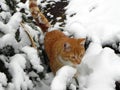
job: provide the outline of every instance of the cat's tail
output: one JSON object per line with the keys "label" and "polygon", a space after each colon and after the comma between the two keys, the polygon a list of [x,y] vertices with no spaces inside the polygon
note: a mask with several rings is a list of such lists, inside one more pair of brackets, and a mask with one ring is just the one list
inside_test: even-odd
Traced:
{"label": "cat's tail", "polygon": [[29,0],[29,6],[32,17],[34,18],[37,24],[41,29],[43,32],[43,33],[47,32],[48,28],[50,28],[51,25],[50,24],[46,17],[45,17],[38,7],[37,2],[37,0]]}

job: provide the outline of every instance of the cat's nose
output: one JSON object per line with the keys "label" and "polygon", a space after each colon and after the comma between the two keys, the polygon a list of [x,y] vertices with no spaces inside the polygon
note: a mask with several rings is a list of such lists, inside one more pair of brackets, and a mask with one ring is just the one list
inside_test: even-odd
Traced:
{"label": "cat's nose", "polygon": [[79,64],[81,63],[81,60],[77,59],[76,58],[76,63]]}

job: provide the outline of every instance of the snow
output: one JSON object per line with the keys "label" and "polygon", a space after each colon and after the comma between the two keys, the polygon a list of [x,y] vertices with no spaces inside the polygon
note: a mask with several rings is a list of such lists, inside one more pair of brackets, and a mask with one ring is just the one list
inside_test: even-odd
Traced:
{"label": "snow", "polygon": [[0,44],[1,49],[3,46],[10,45],[16,46],[17,44],[17,43],[14,37],[12,36],[14,35],[9,34],[4,35],[1,39],[0,37],[0,42],[3,44]]}
{"label": "snow", "polygon": [[5,74],[4,73],[0,73],[0,77],[1,77],[0,81],[0,85],[6,86],[7,84],[7,79]]}
{"label": "snow", "polygon": [[4,0],[1,0],[0,4],[1,8],[5,11],[8,11],[9,9],[10,8],[6,5]]}
{"label": "snow", "polygon": [[[120,58],[119,56],[115,54],[113,50],[109,48],[102,48],[101,45],[95,43],[91,43],[91,44],[86,52],[86,54],[83,59],[83,61],[80,67],[80,69],[78,69],[80,73],[80,77],[79,78],[80,82],[84,83],[85,84],[81,86],[82,90],[84,87],[84,90],[114,90],[115,86],[115,81],[119,81],[120,79],[120,69],[119,71],[120,65]],[[85,81],[82,80],[86,79]],[[95,52],[96,51],[98,52]],[[87,72],[88,71],[90,72]],[[86,78],[87,76],[87,79]]]}
{"label": "snow", "polygon": [[10,16],[11,18],[10,12],[1,12],[0,15],[0,21],[4,21],[2,20],[7,18],[9,21]]}
{"label": "snow", "polygon": [[[15,48],[15,52],[19,52],[17,51],[19,50],[23,47],[27,45],[31,45],[29,44],[31,43],[29,38],[28,37],[28,36],[24,30],[24,28],[18,26],[20,26],[20,24],[21,20],[22,22],[22,14],[20,12],[16,12],[10,19],[7,24],[5,24],[2,22],[0,22],[0,31],[4,33],[6,35],[3,35],[0,39],[1,44],[0,45],[1,49],[3,46],[10,45],[11,45]],[[38,32],[39,31],[36,31],[31,28],[27,25],[24,26],[28,29],[31,34],[31,37],[32,35],[35,39],[35,41],[38,37],[37,38]],[[20,31],[20,42],[17,42],[15,36],[16,31],[17,33],[18,27],[19,29],[20,27],[19,33]],[[5,16],[7,16],[6,14]],[[8,14],[9,16],[9,13]]]}
{"label": "snow", "polygon": [[11,56],[11,61],[9,65],[9,71],[10,71],[13,78],[12,80],[13,84],[10,84],[13,86],[11,87],[15,89],[12,90],[19,90],[24,89],[22,90],[27,90],[27,88],[31,89],[33,86],[32,81],[31,83],[31,79],[30,81],[29,78],[23,70],[25,69],[26,60],[22,55],[18,54],[16,55],[12,57]]}
{"label": "snow", "polygon": [[[47,77],[43,80],[38,80],[41,78],[37,78],[38,81],[36,86],[34,88],[34,83],[30,78],[30,77],[34,78],[38,77],[38,74],[44,71],[41,60],[38,54],[37,50],[32,47],[30,47],[31,43],[27,35],[24,30],[25,29],[20,26],[20,22],[22,21],[22,15],[20,11],[20,9],[24,8],[28,16],[30,15],[29,9],[28,6],[28,1],[25,3],[21,3],[20,0],[17,0],[17,12],[12,15],[11,14],[8,6],[6,5],[5,0],[1,0],[0,3],[0,9],[5,11],[0,11],[0,30],[3,34],[0,38],[0,49],[4,47],[4,46],[11,45],[15,50],[16,55],[7,57],[3,55],[0,55],[0,60],[1,60],[5,63],[6,67],[9,71],[12,76],[12,82],[8,83],[8,79],[6,74],[2,72],[0,72],[0,90],[28,90],[26,89],[33,90],[66,90],[66,88],[70,83],[70,87],[72,90],[76,90],[76,85],[73,84],[72,76],[73,77],[78,71],[79,90],[115,90],[115,83],[116,81],[120,81],[120,56],[115,53],[114,50],[107,47],[103,48],[102,45],[105,44],[113,43],[115,46],[115,42],[120,42],[120,9],[119,11],[120,5],[119,6],[120,0],[67,0],[70,2],[69,3],[65,9],[66,9],[65,31],[64,33],[67,35],[74,35],[75,38],[84,38],[88,37],[92,41],[86,51],[85,55],[82,60],[82,63],[77,67],[77,71],[75,68],[69,66],[65,66],[58,70],[58,71],[55,77],[52,73],[47,73],[48,77]],[[35,41],[38,41],[38,37],[37,37],[40,33],[32,28],[26,23],[25,26],[27,28],[30,33],[32,37],[34,37]],[[33,71],[34,72],[25,72],[26,67],[28,62],[31,64],[33,69],[37,71],[37,73]],[[15,33],[16,33],[19,28],[20,36],[20,41],[18,42],[15,37]],[[59,27],[60,22],[56,23],[54,27]],[[44,42],[42,40],[44,36],[39,37],[41,38],[40,42]],[[42,3],[42,6],[46,5],[49,3]],[[50,16],[54,16],[49,13],[46,15]],[[5,24],[4,19],[8,19],[6,23]],[[40,6],[40,0],[37,0],[37,1]],[[118,46],[119,52],[120,50],[120,46]],[[61,0],[54,0],[56,2]],[[59,20],[60,18],[61,17],[56,18]],[[51,0],[46,0],[49,1]],[[51,4],[53,3],[52,1]]]}
{"label": "snow", "polygon": [[[67,16],[67,20],[66,29],[67,30],[71,33],[75,35],[76,37],[85,37],[87,36],[91,38],[94,42],[101,43],[105,43],[109,41],[109,42],[113,42],[117,40],[119,40],[120,26],[120,10],[117,8],[120,8],[119,4],[120,2],[119,0],[86,0],[70,0],[70,2],[68,6],[66,7],[67,11],[66,12]],[[73,14],[76,14],[71,17],[69,16]],[[91,10],[92,8],[92,12]],[[77,33],[77,36],[76,35]]]}
{"label": "snow", "polygon": [[[8,23],[10,27],[11,25],[13,29],[17,30],[21,21],[22,21],[22,17],[21,19],[22,15],[20,12],[16,12],[11,18]],[[13,31],[12,29],[11,33]]]}
{"label": "snow", "polygon": [[18,49],[21,49],[23,45],[24,46],[30,44],[30,40],[26,37],[28,37],[23,29],[20,30],[21,34],[23,33],[25,34],[20,37],[21,39],[20,43],[19,41],[18,43],[15,38],[15,33],[19,27],[20,25],[21,19],[22,21],[21,17],[21,13],[20,12],[16,12],[10,19],[8,23],[6,24],[5,24],[2,22],[0,22],[0,31],[4,33],[6,35],[3,35],[0,39],[1,44],[0,45],[1,49],[3,46],[10,45],[11,45],[15,48],[15,52],[18,52]]}
{"label": "snow", "polygon": [[40,65],[41,63],[39,56],[38,58],[37,50],[31,47],[27,46],[26,46],[22,48],[22,51],[26,53],[28,58],[30,61],[30,62],[35,70],[37,70],[37,72],[42,72],[44,68]]}
{"label": "snow", "polygon": [[63,66],[62,68],[58,70],[55,77],[52,82],[51,86],[51,90],[66,90],[66,87],[70,82],[75,74],[76,74],[77,70],[75,68],[68,66]]}
{"label": "snow", "polygon": [[[19,12],[19,10],[25,8],[23,9],[29,10],[29,1],[25,1],[27,2],[25,4],[21,2],[20,2],[16,5],[20,8],[16,8],[18,9]],[[30,13],[30,12],[29,11],[29,13]]]}

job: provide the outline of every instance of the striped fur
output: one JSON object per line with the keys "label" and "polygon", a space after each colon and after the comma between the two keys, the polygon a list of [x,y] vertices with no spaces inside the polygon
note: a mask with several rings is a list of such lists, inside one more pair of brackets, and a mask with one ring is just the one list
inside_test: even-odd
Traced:
{"label": "striped fur", "polygon": [[42,13],[38,7],[37,2],[37,0],[29,0],[29,5],[30,11],[32,15],[32,16],[35,20],[37,24],[42,30],[43,32],[47,32],[48,28],[50,28],[51,25],[49,23],[47,19]]}

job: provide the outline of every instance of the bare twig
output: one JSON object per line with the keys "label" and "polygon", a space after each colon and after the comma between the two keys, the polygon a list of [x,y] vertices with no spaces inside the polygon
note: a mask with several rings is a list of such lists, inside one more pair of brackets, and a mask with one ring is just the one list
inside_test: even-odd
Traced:
{"label": "bare twig", "polygon": [[32,47],[35,47],[33,48],[37,49],[37,47],[34,41],[32,36],[30,34],[28,30],[22,22],[19,24],[21,25],[28,36],[30,40]]}

